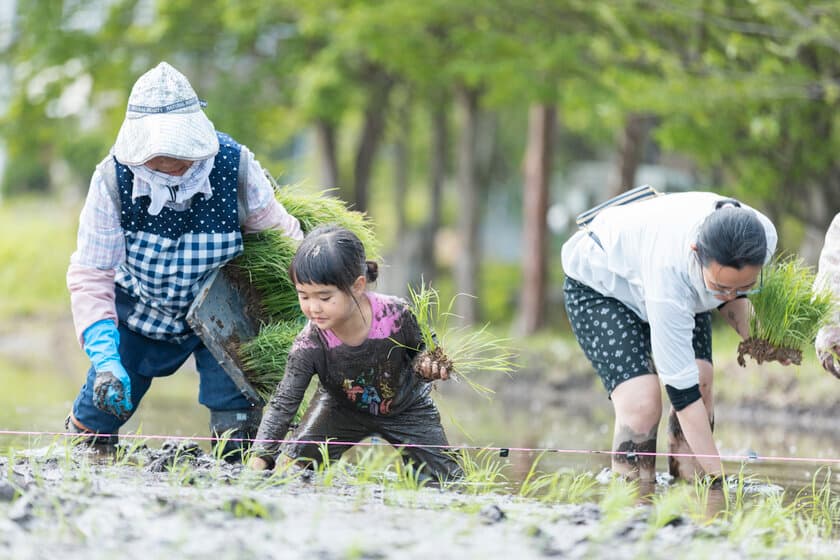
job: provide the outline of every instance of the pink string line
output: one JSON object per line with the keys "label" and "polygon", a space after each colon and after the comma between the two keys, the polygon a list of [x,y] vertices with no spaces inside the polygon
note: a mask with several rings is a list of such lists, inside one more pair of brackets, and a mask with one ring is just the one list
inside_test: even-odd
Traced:
{"label": "pink string line", "polygon": [[[419,448],[476,451],[497,451],[505,456],[510,452],[550,453],[567,454],[588,454],[633,456],[715,458],[732,461],[767,461],[840,464],[840,458],[789,457],[785,456],[761,456],[757,454],[741,455],[722,455],[679,453],[575,449],[458,445],[413,444],[406,443],[393,446],[400,448]],[[28,431],[0,430],[0,435],[17,436],[55,436],[71,438],[100,437],[117,437],[129,439],[142,439],[188,441],[214,441],[219,440],[258,443],[332,445],[374,447],[392,445],[384,441],[366,441],[362,442],[280,439],[228,438],[218,438],[206,436],[182,436],[166,435],[77,433],[42,431]]]}

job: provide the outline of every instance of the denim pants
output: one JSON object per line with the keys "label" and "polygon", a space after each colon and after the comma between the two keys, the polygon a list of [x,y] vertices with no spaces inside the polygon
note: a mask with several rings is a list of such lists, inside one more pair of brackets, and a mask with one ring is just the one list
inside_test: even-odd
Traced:
{"label": "denim pants", "polygon": [[[119,351],[121,361],[131,380],[131,396],[134,412],[150,386],[153,378],[171,375],[193,354],[200,379],[198,401],[212,411],[225,411],[251,409],[251,404],[196,335],[191,336],[181,344],[151,339],[125,328],[124,321],[134,302],[124,291],[116,287],[116,308],[120,323],[118,328],[120,336]],[[95,407],[93,403],[93,389],[96,373],[92,366],[88,371],[86,381],[74,403],[72,412],[76,420],[86,428],[96,433],[115,434],[126,421]]]}

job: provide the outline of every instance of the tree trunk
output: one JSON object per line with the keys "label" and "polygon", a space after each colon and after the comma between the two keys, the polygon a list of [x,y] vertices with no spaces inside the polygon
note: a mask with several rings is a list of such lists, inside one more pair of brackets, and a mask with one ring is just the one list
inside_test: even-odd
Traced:
{"label": "tree trunk", "polygon": [[434,107],[431,114],[431,128],[432,132],[430,162],[430,198],[428,219],[423,231],[422,246],[422,259],[421,268],[425,282],[430,284],[435,280],[437,272],[437,261],[435,244],[436,236],[441,224],[443,187],[446,175],[448,156],[448,140],[449,136],[446,100],[441,99]]}
{"label": "tree trunk", "polygon": [[524,165],[523,228],[522,270],[523,276],[519,318],[519,327],[522,333],[527,335],[532,334],[544,325],[546,301],[548,239],[547,228],[547,216],[554,136],[556,121],[556,107],[542,104],[532,106],[529,113],[528,138]]}
{"label": "tree trunk", "polygon": [[644,149],[652,123],[651,116],[632,112],[627,117],[619,143],[618,177],[612,187],[610,196],[615,196],[635,186],[636,173],[644,155]]}
{"label": "tree trunk", "polygon": [[396,112],[398,131],[394,143],[394,188],[396,223],[396,238],[398,244],[405,237],[407,224],[406,219],[406,200],[409,179],[411,132],[412,128],[411,117],[411,100],[408,96]]}
{"label": "tree trunk", "polygon": [[321,119],[315,122],[316,139],[318,148],[321,172],[321,176],[322,186],[326,188],[334,188],[339,186],[339,177],[337,153],[336,132],[334,124]]}
{"label": "tree trunk", "polygon": [[[478,110],[480,92],[473,89],[459,89],[458,94],[458,103],[462,112],[461,133],[458,149],[458,182],[459,204],[458,230],[460,241],[460,251],[455,266],[455,280],[457,292],[474,296],[478,295],[478,286],[480,254],[479,232],[480,208],[477,162]],[[464,324],[472,324],[478,319],[476,298],[463,296],[457,299],[455,307]]]}
{"label": "tree trunk", "polygon": [[354,168],[354,210],[364,212],[368,211],[369,186],[371,171],[374,157],[384,131],[387,102],[393,82],[389,77],[381,75],[373,79],[377,82],[372,87],[364,114],[364,121],[358,144]]}

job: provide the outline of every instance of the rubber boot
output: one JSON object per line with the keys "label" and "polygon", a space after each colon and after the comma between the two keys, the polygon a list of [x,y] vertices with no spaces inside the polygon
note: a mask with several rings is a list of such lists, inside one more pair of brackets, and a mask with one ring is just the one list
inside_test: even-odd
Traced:
{"label": "rubber boot", "polygon": [[[214,454],[223,458],[228,462],[240,462],[244,452],[250,448],[252,440],[256,437],[262,415],[262,407],[251,407],[253,408],[225,411],[211,410],[210,427]],[[219,449],[220,444],[223,448]]]}
{"label": "rubber boot", "polygon": [[[103,451],[113,450],[118,443],[119,437],[116,433],[109,435],[90,435],[78,438],[78,445],[85,445],[93,447]],[[95,434],[95,432],[82,424],[75,418],[71,412],[65,419],[65,429],[68,433],[79,434]]]}

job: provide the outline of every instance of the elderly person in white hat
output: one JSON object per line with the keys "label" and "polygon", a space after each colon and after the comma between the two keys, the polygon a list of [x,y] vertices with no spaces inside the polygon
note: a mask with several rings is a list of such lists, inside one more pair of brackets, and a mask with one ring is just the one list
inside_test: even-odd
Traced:
{"label": "elderly person in white hat", "polygon": [[[96,167],[80,220],[77,249],[72,256],[67,278],[76,333],[93,365],[67,419],[67,427],[75,432],[96,434],[95,443],[116,443],[118,430],[129,419],[150,386],[152,378],[173,374],[192,354],[200,376],[199,401],[211,411],[211,433],[218,434],[233,428],[232,439],[254,437],[262,412],[245,398],[184,320],[205,278],[243,251],[242,234],[276,228],[297,241],[303,237],[298,221],[277,202],[271,185],[251,151],[215,129],[187,78],[164,61],[138,78],[129,97],[126,116],[110,154]],[[228,450],[238,450],[233,442]]]}

